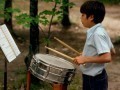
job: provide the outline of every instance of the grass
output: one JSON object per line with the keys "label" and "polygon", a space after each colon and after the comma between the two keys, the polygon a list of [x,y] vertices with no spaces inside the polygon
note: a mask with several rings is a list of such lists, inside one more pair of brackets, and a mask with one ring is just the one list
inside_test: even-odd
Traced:
{"label": "grass", "polygon": [[4,74],[5,73],[1,70],[0,70],[0,90],[4,89],[2,88],[4,87],[2,82],[4,81],[2,81],[1,80],[3,80]]}
{"label": "grass", "polygon": [[34,83],[31,84],[31,90],[52,90],[52,86],[48,83],[41,81],[40,82]]}
{"label": "grass", "polygon": [[[13,80],[12,81],[8,80],[8,85],[7,86],[8,90],[20,90],[21,86],[23,85],[25,88],[26,84],[26,72],[27,74],[26,69],[25,67],[19,67],[21,68],[16,68],[16,70],[11,74],[15,74],[11,76],[14,78],[12,78]],[[48,83],[43,81],[37,80],[40,82],[35,81],[37,82],[32,82],[31,85],[31,90],[52,90],[53,89],[51,84]],[[82,90],[81,87],[82,87],[81,84],[81,77],[80,73],[76,73],[75,77],[74,77],[72,82],[71,82],[69,86],[68,84],[68,90]],[[3,78],[4,72],[0,71],[0,80]],[[0,90],[2,90],[4,86],[3,83],[0,82]]]}
{"label": "grass", "polygon": [[68,90],[82,90],[82,86],[80,85],[82,85],[81,74],[80,73],[76,73],[74,78],[73,79],[73,80],[68,87]]}
{"label": "grass", "polygon": [[120,4],[120,0],[99,0],[102,1],[103,3],[110,4]]}
{"label": "grass", "polygon": [[[21,67],[19,68],[15,68],[17,69],[13,72],[11,73],[14,75],[10,75],[12,78],[12,80],[9,79],[8,82],[9,82],[7,86],[8,90],[20,90],[20,89],[22,85],[24,89],[26,85],[26,73],[27,75],[26,67]],[[52,86],[49,84],[45,82],[38,80],[40,82],[32,82],[31,85],[31,90],[52,90]],[[2,90],[3,86],[2,82],[1,84],[0,82],[0,90]],[[0,73],[0,78],[2,78],[3,73]]]}
{"label": "grass", "polygon": [[4,8],[4,0],[0,0],[0,13]]}

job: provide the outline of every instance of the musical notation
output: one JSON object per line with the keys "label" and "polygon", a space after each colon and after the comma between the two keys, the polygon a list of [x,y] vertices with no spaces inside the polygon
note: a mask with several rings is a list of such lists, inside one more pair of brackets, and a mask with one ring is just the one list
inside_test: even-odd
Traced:
{"label": "musical notation", "polygon": [[10,62],[14,60],[20,53],[20,52],[16,44],[9,31],[5,24],[3,25],[1,25],[0,28],[0,46],[8,61]]}

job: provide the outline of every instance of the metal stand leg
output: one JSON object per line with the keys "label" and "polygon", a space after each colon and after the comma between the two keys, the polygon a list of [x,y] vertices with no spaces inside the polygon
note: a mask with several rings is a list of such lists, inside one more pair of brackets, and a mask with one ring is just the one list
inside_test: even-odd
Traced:
{"label": "metal stand leg", "polygon": [[5,58],[5,64],[4,77],[4,90],[7,90],[7,60]]}

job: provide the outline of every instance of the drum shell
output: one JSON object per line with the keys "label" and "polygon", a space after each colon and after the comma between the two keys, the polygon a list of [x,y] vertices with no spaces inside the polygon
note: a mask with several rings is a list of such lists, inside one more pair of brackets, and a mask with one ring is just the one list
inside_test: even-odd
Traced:
{"label": "drum shell", "polygon": [[[75,68],[71,69],[64,68],[57,66],[49,64],[39,59],[39,60],[36,59],[38,58],[33,57],[31,61],[31,63],[29,69],[32,74],[41,80],[46,81],[50,83],[63,83],[61,84],[66,83],[67,83],[67,84],[71,82],[73,77],[74,77],[75,73]],[[37,62],[38,60],[40,62]]]}

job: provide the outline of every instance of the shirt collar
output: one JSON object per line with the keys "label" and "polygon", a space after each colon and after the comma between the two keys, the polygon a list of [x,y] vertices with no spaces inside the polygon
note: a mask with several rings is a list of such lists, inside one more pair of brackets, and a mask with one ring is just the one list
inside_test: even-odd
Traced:
{"label": "shirt collar", "polygon": [[87,33],[88,39],[91,35],[92,34],[95,32],[96,28],[102,26],[101,23],[99,23],[95,25],[94,26],[87,30]]}

